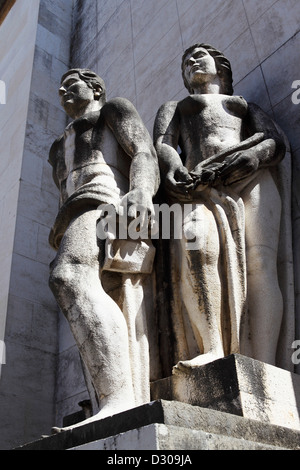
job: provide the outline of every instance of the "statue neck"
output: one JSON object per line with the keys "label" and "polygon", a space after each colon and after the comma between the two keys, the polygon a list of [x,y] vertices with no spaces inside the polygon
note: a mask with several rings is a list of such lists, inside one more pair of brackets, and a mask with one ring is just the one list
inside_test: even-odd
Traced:
{"label": "statue neck", "polygon": [[82,117],[87,114],[98,111],[102,108],[103,104],[101,100],[97,101],[93,100],[94,101],[90,101],[86,106],[84,106],[76,111],[71,117],[74,119],[78,119],[78,118]]}
{"label": "statue neck", "polygon": [[221,86],[220,81],[217,76],[217,78],[212,81],[207,82],[203,82],[196,87],[193,88],[194,94],[220,94],[221,92]]}

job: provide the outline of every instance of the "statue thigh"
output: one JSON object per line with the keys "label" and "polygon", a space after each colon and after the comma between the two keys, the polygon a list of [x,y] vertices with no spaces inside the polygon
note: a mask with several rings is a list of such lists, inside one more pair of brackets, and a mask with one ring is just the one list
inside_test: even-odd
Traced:
{"label": "statue thigh", "polygon": [[[213,213],[204,203],[199,201],[191,204],[189,210],[185,210],[182,227],[181,252],[181,261],[182,297],[188,309],[189,313],[195,311],[198,317],[199,308],[218,314],[220,307],[220,280],[218,266],[220,251],[218,228]],[[190,307],[193,303],[194,308]]]}
{"label": "statue thigh", "polygon": [[[240,194],[244,202],[245,212],[245,233],[247,264],[247,271],[248,275],[258,275],[260,276],[273,274],[277,276],[277,254],[280,230],[281,208],[281,199],[275,182],[269,170],[263,169],[258,171],[256,175]],[[272,282],[276,285],[277,280],[273,278]]]}
{"label": "statue thigh", "polygon": [[104,242],[102,250],[97,239],[96,230],[96,226],[99,215],[99,211],[95,210],[88,210],[74,218],[69,225],[63,237],[55,259],[51,264],[49,284],[63,312],[69,311],[74,298],[80,297],[86,291],[90,291],[90,276],[92,271],[94,279],[98,277],[99,287],[98,292],[101,285],[99,281],[99,261],[103,255],[101,257],[101,252],[104,248]]}

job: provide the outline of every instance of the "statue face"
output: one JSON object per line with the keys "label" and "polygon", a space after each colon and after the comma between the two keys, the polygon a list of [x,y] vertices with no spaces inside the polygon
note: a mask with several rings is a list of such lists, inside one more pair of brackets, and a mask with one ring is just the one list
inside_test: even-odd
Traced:
{"label": "statue face", "polygon": [[193,88],[204,81],[207,81],[208,78],[215,77],[217,74],[217,70],[214,58],[210,55],[208,51],[204,48],[199,47],[194,49],[185,59],[184,64],[184,75],[191,88]]}
{"label": "statue face", "polygon": [[85,107],[89,102],[94,101],[94,90],[88,86],[86,82],[81,79],[77,73],[75,73],[67,76],[62,83],[59,92],[61,103],[68,115],[72,117],[79,114],[81,109]]}

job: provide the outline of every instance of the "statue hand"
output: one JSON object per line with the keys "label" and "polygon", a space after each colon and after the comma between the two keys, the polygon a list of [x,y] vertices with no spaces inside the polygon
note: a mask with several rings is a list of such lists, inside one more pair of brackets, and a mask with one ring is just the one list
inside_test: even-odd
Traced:
{"label": "statue hand", "polygon": [[172,170],[167,173],[165,180],[165,188],[168,195],[172,197],[181,201],[191,200],[192,196],[189,193],[189,189],[192,189],[194,185],[193,178],[189,174],[187,169],[183,165],[174,171]]}
{"label": "statue hand", "polygon": [[251,148],[249,149],[237,152],[225,158],[221,167],[218,172],[218,176],[220,181],[225,185],[230,185],[251,175],[258,169],[259,164],[259,160],[255,148]]}
{"label": "statue hand", "polygon": [[200,164],[195,167],[195,169],[189,174],[193,177],[195,189],[199,185],[203,186],[204,190],[205,186],[212,185],[217,181],[220,170],[221,169],[223,164],[221,163],[213,163],[205,167]]}
{"label": "statue hand", "polygon": [[124,209],[129,219],[134,219],[139,218],[141,225],[148,227],[149,221],[150,216],[154,216],[154,208],[152,200],[152,195],[145,190],[137,188],[130,191],[122,198],[121,202],[120,207]]}

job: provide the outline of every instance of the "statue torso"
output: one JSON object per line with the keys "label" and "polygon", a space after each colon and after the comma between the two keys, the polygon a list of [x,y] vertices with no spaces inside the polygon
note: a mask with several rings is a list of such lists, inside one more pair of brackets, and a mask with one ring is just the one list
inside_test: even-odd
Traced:
{"label": "statue torso", "polygon": [[101,113],[97,112],[83,117],[74,121],[67,126],[61,139],[57,155],[55,169],[60,188],[61,200],[61,205],[79,189],[82,195],[85,189],[87,193],[91,190],[98,193],[100,200],[103,193],[103,202],[111,202],[107,199],[114,199],[119,197],[128,191],[128,183],[130,163],[130,158],[121,148],[112,132],[106,124],[104,119],[101,117]]}
{"label": "statue torso", "polygon": [[205,94],[201,95],[192,95],[178,103],[178,108],[180,116],[180,124],[181,146],[186,158],[185,165],[190,172],[199,162],[208,158],[216,153],[240,142],[242,138],[242,127],[243,119],[247,112],[247,104],[243,97],[214,94]]}

